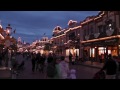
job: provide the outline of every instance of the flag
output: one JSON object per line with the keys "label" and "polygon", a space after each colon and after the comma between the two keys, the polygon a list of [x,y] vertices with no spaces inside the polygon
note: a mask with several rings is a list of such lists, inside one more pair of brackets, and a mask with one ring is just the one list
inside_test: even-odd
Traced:
{"label": "flag", "polygon": [[16,29],[12,32],[15,34],[16,30]]}
{"label": "flag", "polygon": [[42,34],[45,35],[47,33]]}

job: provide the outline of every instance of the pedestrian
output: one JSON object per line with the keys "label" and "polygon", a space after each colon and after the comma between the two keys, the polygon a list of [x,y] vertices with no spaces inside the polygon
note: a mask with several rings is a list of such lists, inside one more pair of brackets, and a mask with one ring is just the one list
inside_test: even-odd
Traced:
{"label": "pedestrian", "polygon": [[55,63],[53,62],[49,63],[47,65],[46,78],[49,79],[54,79],[56,75],[57,71],[55,65]]}
{"label": "pedestrian", "polygon": [[68,79],[76,79],[76,70],[75,69],[71,69],[70,72],[69,77],[68,75]]}
{"label": "pedestrian", "polygon": [[60,79],[67,79],[69,71],[69,63],[66,61],[64,56],[61,56],[59,65],[60,73]]}
{"label": "pedestrian", "polygon": [[48,56],[47,61],[48,64],[52,62],[54,62],[54,60],[52,55],[51,52]]}
{"label": "pedestrian", "polygon": [[71,64],[72,60],[72,55],[70,51],[69,54],[70,52],[69,57],[69,61]]}
{"label": "pedestrian", "polygon": [[45,63],[46,58],[44,54],[42,54],[40,61],[40,67],[39,71],[43,73],[44,73],[44,69]]}
{"label": "pedestrian", "polygon": [[35,53],[32,55],[32,72],[36,71],[35,70],[36,56]]}
{"label": "pedestrian", "polygon": [[119,79],[120,73],[120,63],[118,57],[114,56],[113,58],[116,62],[117,66],[116,73],[116,79]]}
{"label": "pedestrian", "polygon": [[36,71],[39,70],[40,72],[40,68],[41,58],[41,53],[39,51],[36,55],[35,53],[36,57],[35,60],[36,58]]}
{"label": "pedestrian", "polygon": [[2,51],[0,51],[0,66],[2,66]]}
{"label": "pedestrian", "polygon": [[106,72],[106,79],[116,79],[117,67],[116,61],[112,58],[111,54],[109,54],[108,57],[108,59],[101,70],[105,70]]}
{"label": "pedestrian", "polygon": [[60,61],[60,57],[58,57],[60,56],[56,57],[56,61],[55,65],[56,69],[56,73],[54,79],[61,79],[60,76],[60,69],[59,65]]}

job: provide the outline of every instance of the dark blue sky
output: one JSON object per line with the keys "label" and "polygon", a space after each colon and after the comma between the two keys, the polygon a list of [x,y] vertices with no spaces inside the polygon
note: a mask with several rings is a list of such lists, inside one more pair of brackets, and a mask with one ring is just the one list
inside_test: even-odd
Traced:
{"label": "dark blue sky", "polygon": [[56,27],[58,25],[62,27],[63,28],[68,27],[67,25],[69,20],[74,20],[78,22],[79,22],[85,19],[87,16],[96,15],[98,14],[98,11],[0,11],[0,17],[1,23],[4,29],[5,29],[8,24],[11,24],[11,28],[12,26],[13,30],[16,29],[16,34],[12,35],[16,38],[21,37],[21,39],[27,42],[32,43],[32,41],[36,40],[37,39],[41,39],[41,38],[45,32],[47,37],[48,36],[49,38],[52,37],[52,32],[55,26]]}

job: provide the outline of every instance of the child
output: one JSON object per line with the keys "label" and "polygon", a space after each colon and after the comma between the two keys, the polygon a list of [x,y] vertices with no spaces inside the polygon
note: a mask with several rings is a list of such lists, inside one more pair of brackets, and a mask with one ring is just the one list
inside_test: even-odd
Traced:
{"label": "child", "polygon": [[71,69],[70,71],[70,75],[69,75],[68,79],[76,79],[76,70],[75,69]]}

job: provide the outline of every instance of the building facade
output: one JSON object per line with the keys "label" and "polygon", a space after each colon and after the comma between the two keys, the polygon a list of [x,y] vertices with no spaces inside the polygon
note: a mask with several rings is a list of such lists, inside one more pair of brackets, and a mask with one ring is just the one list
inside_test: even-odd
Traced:
{"label": "building facade", "polygon": [[[61,29],[61,27],[58,28],[58,25],[53,31],[53,35],[52,39],[54,43],[53,45],[56,50],[58,49],[62,49],[61,51],[65,52],[59,54],[63,54],[68,57],[71,52],[73,56],[77,55],[80,57],[78,58],[83,58],[83,60],[92,60],[100,62],[105,62],[105,58],[110,54],[113,56],[120,56],[120,11],[101,11],[97,14],[99,15],[91,16],[89,16],[84,19],[83,21],[80,21],[80,23],[77,23],[77,21],[70,20],[68,23],[68,27],[65,29]],[[63,45],[62,43],[63,41],[64,43]],[[62,44],[62,48],[61,45],[61,43]]]}
{"label": "building facade", "polygon": [[80,23],[77,23],[77,21],[70,20],[68,23],[68,27],[64,29],[63,30],[60,26],[56,26],[53,31],[53,35],[52,39],[53,43],[53,49],[56,54],[60,55],[69,56],[70,52],[71,53],[73,57],[78,56],[80,57],[80,27],[81,29]]}
{"label": "building facade", "polygon": [[88,17],[86,20],[81,23],[82,25],[83,34],[84,38],[83,36],[83,41],[81,41],[83,48],[83,53],[84,53],[83,57],[88,55],[89,59],[94,59],[96,61],[105,62],[105,58],[110,54],[113,56],[119,56],[120,54],[120,28],[119,30],[120,26],[120,12],[118,11],[102,11],[100,12],[99,12],[97,16],[92,17]]}

